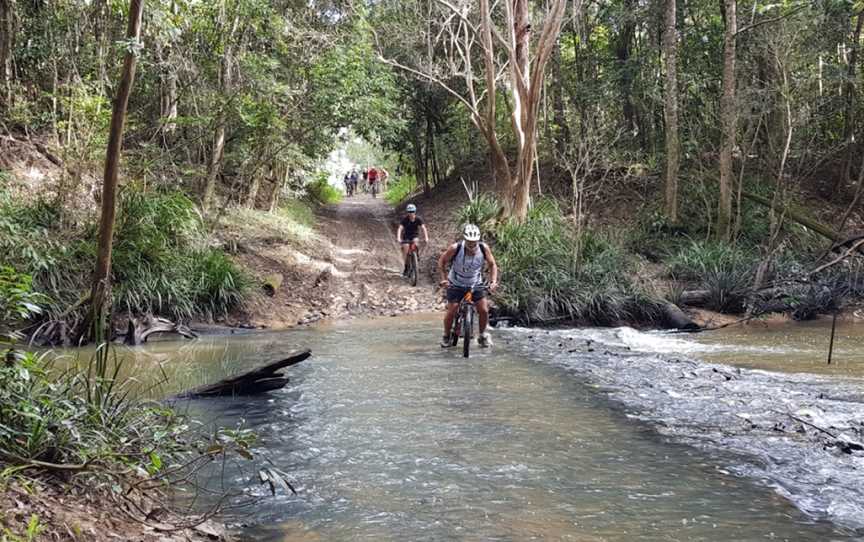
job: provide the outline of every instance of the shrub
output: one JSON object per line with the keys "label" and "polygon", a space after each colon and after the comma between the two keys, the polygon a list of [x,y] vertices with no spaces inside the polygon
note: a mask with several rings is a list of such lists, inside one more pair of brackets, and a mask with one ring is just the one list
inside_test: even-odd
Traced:
{"label": "shrub", "polygon": [[123,195],[119,210],[113,268],[116,283],[114,295],[115,304],[130,312],[149,312],[170,316],[176,319],[187,319],[195,316],[216,317],[224,315],[240,302],[248,281],[238,268],[221,252],[204,246],[206,238],[202,219],[192,201],[181,192],[147,193],[132,189]]}
{"label": "shrub", "polygon": [[4,266],[0,268],[0,345],[18,340],[20,336],[13,328],[16,323],[26,320],[42,312],[41,304],[46,302],[47,298],[32,291],[31,285],[32,281],[30,276],[18,273],[12,267]]}
{"label": "shrub", "polygon": [[342,197],[341,191],[329,184],[327,174],[323,172],[318,175],[316,179],[305,186],[308,197],[315,203],[322,205],[338,203]]}
{"label": "shrub", "polygon": [[63,371],[46,353],[40,357],[28,352],[14,363],[0,364],[0,463],[4,476],[40,476],[40,472],[63,473],[62,478],[95,495],[104,490],[138,499],[150,489],[173,487],[188,490],[194,487],[194,472],[220,456],[238,455],[251,459],[250,446],[255,437],[246,431],[195,429],[173,410],[162,404],[137,398],[141,392],[136,379],[121,377],[121,362],[103,344],[89,360],[79,364],[77,359],[65,364]]}
{"label": "shrub", "polygon": [[758,261],[756,253],[725,243],[713,241],[693,242],[681,249],[668,261],[668,273],[672,278],[696,283],[698,287],[709,290],[707,307],[720,312],[735,313],[743,310],[747,291],[751,287]]}
{"label": "shrub", "polygon": [[493,194],[483,193],[476,196],[468,203],[464,205],[455,212],[454,217],[457,223],[461,225],[471,223],[476,225],[485,233],[491,233],[494,237],[498,218],[501,207]]}
{"label": "shrub", "polygon": [[[220,252],[207,246],[207,234],[201,217],[191,199],[177,191],[146,191],[133,185],[124,188],[119,198],[112,263],[114,304],[117,309],[133,312],[150,312],[178,319],[197,317],[217,317],[225,314],[240,302],[248,281],[236,266]],[[92,223],[74,231],[58,231],[53,207],[41,201],[20,205],[0,200],[0,251],[4,251],[10,264],[31,274],[33,288],[51,297],[50,312],[55,316],[62,314],[90,289],[89,281],[96,256],[96,225]]]}
{"label": "shrub", "polygon": [[401,175],[398,180],[391,179],[388,185],[388,189],[384,195],[386,201],[392,205],[396,205],[407,198],[414,193],[417,187],[416,178],[412,175]]}
{"label": "shrub", "polygon": [[716,241],[693,241],[683,247],[667,261],[669,276],[681,280],[701,281],[709,270],[718,270],[727,271],[744,267],[749,268],[754,267],[756,263],[756,255],[730,244]]}
{"label": "shrub", "polygon": [[505,312],[518,315],[529,321],[546,321],[564,318],[602,325],[611,325],[622,321],[639,322],[654,322],[660,318],[660,301],[640,291],[631,279],[632,264],[621,247],[607,238],[592,232],[586,232],[577,237],[554,202],[544,200],[535,206],[524,223],[508,222],[500,225],[495,232],[496,243],[495,247],[496,257],[502,270],[502,289],[496,299]]}

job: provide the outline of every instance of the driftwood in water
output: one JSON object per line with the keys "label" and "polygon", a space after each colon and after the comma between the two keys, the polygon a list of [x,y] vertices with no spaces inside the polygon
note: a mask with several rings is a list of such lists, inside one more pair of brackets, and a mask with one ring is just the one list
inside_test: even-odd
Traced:
{"label": "driftwood in water", "polygon": [[276,361],[235,376],[227,378],[215,383],[188,390],[174,397],[177,398],[187,398],[221,396],[249,395],[261,393],[284,387],[288,383],[289,379],[277,371],[283,368],[300,363],[311,356],[310,349],[295,353],[284,359]]}
{"label": "driftwood in water", "polygon": [[197,338],[196,334],[184,325],[175,323],[164,318],[148,315],[142,318],[130,318],[128,325],[127,332],[124,338],[124,344],[132,346],[140,345],[147,341],[150,335],[157,333],[176,333],[191,339]]}

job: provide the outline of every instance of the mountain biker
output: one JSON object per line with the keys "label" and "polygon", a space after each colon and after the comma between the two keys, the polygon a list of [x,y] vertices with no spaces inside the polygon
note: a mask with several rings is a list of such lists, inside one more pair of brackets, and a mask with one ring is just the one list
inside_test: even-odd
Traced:
{"label": "mountain biker", "polygon": [[377,189],[376,183],[378,182],[378,177],[379,173],[375,167],[370,167],[368,171],[368,175],[367,176],[369,188],[374,194]]}
{"label": "mountain biker", "polygon": [[404,262],[403,275],[406,275],[408,270],[408,259],[411,243],[417,243],[419,240],[419,230],[423,231],[425,243],[429,244],[429,238],[428,231],[424,222],[416,213],[417,210],[415,204],[408,204],[406,208],[406,214],[401,221],[396,234],[397,242],[400,243]]}
{"label": "mountain biker", "polygon": [[356,195],[357,191],[359,175],[356,169],[356,167],[352,167],[349,177],[349,179],[352,185],[351,193]]}
{"label": "mountain biker", "polygon": [[[461,300],[468,290],[472,289],[474,302],[479,316],[479,329],[478,344],[482,347],[492,346],[491,338],[486,329],[488,322],[488,301],[486,297],[486,289],[481,283],[483,269],[488,265],[490,274],[489,293],[494,292],[498,286],[498,270],[496,262],[488,246],[480,242],[481,235],[478,226],[469,223],[463,229],[463,240],[453,244],[439,257],[438,268],[441,280],[439,285],[446,287],[447,307],[444,322],[444,334],[441,344],[442,348],[450,346],[450,329]],[[450,265],[449,274],[446,268]]]}
{"label": "mountain biker", "polygon": [[349,173],[346,173],[343,179],[343,182],[345,186],[347,196],[350,197],[352,196],[352,184]]}

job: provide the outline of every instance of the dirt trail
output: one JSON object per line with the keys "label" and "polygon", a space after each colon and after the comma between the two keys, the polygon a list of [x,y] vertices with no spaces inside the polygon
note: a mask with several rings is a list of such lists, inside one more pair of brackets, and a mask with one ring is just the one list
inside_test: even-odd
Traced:
{"label": "dirt trail", "polygon": [[251,247],[240,260],[261,275],[281,273],[285,281],[274,297],[261,296],[249,303],[240,321],[247,326],[278,328],[310,323],[323,319],[363,316],[394,316],[408,312],[434,311],[444,307],[434,278],[435,260],[446,242],[434,239],[434,232],[430,228],[431,245],[421,248],[420,278],[416,287],[412,287],[401,275],[402,267],[399,245],[394,241],[398,218],[386,201],[366,195],[360,195],[318,210],[317,240],[311,245],[297,250],[276,243]]}

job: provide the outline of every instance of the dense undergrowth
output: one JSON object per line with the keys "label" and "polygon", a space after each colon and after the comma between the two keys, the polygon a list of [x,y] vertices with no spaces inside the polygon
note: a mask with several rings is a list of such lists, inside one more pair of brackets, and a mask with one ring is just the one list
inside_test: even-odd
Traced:
{"label": "dense undergrowth", "polygon": [[316,179],[305,186],[308,197],[313,203],[321,205],[334,204],[339,202],[342,198],[342,192],[328,182],[328,174],[325,172],[321,172]]}
{"label": "dense undergrowth", "polygon": [[[682,205],[683,217],[674,228],[665,223],[659,211],[643,210],[632,224],[606,228],[583,226],[578,232],[572,220],[553,199],[536,202],[524,224],[499,221],[499,205],[492,195],[481,194],[454,212],[457,223],[478,223],[486,239],[494,245],[504,285],[496,299],[502,311],[530,323],[570,320],[602,325],[627,322],[652,325],[663,324],[663,305],[668,301],[680,304],[684,291],[700,291],[702,307],[727,314],[783,312],[801,321],[839,309],[843,304],[864,298],[864,266],[855,259],[848,259],[817,273],[809,273],[825,261],[826,241],[793,222],[786,221],[770,252],[763,246],[770,233],[769,211],[749,202],[743,206],[735,242],[714,241],[710,227],[710,214],[696,204]],[[684,196],[700,202],[716,200],[693,189]]]}
{"label": "dense undergrowth", "polygon": [[[242,271],[219,249],[211,246],[205,223],[192,200],[181,192],[168,190],[149,190],[130,184],[122,190],[118,206],[113,253],[113,301],[115,310],[136,313],[149,312],[177,319],[214,318],[225,315],[241,302],[248,280]],[[47,297],[47,308],[52,316],[60,315],[87,294],[96,254],[96,216],[69,217],[61,201],[42,198],[29,201],[17,201],[6,195],[0,186],[0,249],[4,265],[31,276],[34,290]]]}
{"label": "dense undergrowth", "polygon": [[396,205],[407,198],[416,191],[417,187],[416,178],[412,175],[403,174],[396,179],[390,182],[387,190],[384,195],[386,201],[392,205]]}
{"label": "dense undergrowth", "polygon": [[493,198],[483,194],[456,212],[456,219],[461,223],[471,222],[480,225],[486,239],[493,244],[501,275],[502,288],[495,299],[504,313],[513,315],[527,323],[543,323],[566,320],[601,325],[610,325],[620,322],[652,324],[662,321],[662,301],[645,286],[634,279],[636,262],[612,237],[593,231],[584,231],[578,234],[564,216],[558,204],[551,200],[542,200],[533,207],[524,223],[498,221],[498,206]]}
{"label": "dense undergrowth", "polygon": [[[244,429],[209,428],[191,421],[167,404],[144,399],[161,383],[156,379],[141,380],[125,375],[123,359],[108,345],[100,345],[90,357],[59,358],[50,352],[38,354],[12,349],[13,329],[41,310],[38,303],[42,298],[31,291],[27,277],[5,269],[0,278],[0,495],[4,495],[8,486],[22,486],[38,499],[39,487],[74,488],[102,501],[104,508],[114,507],[114,520],[120,519],[120,510],[138,510],[129,513],[131,523],[146,522],[152,511],[159,511],[161,517],[191,517],[194,525],[196,515],[207,511],[195,504],[179,505],[164,496],[172,490],[193,494],[201,489],[195,483],[195,473],[214,461],[254,459],[250,448],[256,437]],[[35,540],[38,533],[46,530],[46,536],[65,537],[66,532],[56,533],[35,513],[24,526],[6,523],[8,506],[0,506],[0,540]],[[285,474],[268,468],[265,474],[272,480]],[[77,529],[76,524],[66,524],[65,529]]]}

